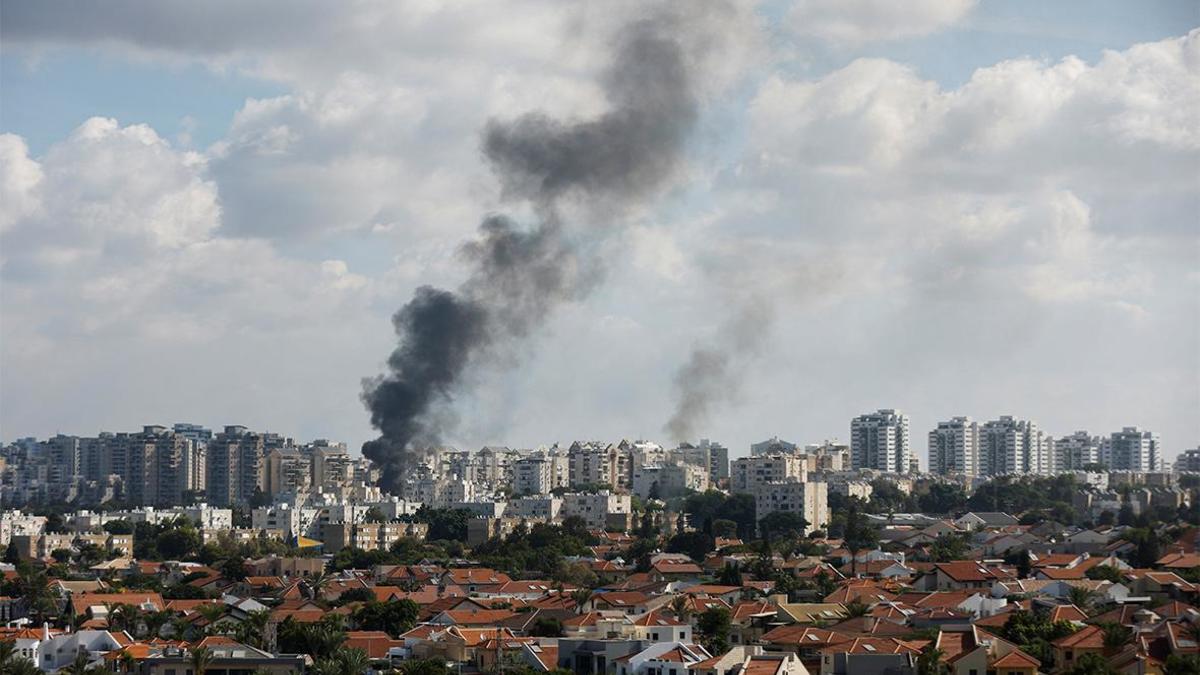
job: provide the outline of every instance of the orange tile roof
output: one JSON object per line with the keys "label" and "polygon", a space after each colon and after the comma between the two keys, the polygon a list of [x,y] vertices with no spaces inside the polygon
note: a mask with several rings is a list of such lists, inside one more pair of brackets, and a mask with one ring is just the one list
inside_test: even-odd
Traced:
{"label": "orange tile roof", "polygon": [[1065,636],[1053,642],[1054,645],[1062,648],[1083,649],[1104,649],[1104,631],[1100,627],[1093,625],[1089,625],[1070,635]]}
{"label": "orange tile roof", "polygon": [[953,580],[961,582],[982,582],[1016,578],[1015,572],[994,566],[987,566],[975,561],[955,561],[944,563],[935,563],[935,569],[945,574]]}
{"label": "orange tile roof", "polygon": [[472,626],[491,625],[512,617],[517,613],[507,610],[446,610],[443,614],[455,624]]}
{"label": "orange tile roof", "polygon": [[343,644],[344,648],[362,650],[370,659],[379,659],[386,658],[390,647],[402,647],[405,643],[401,640],[394,640],[384,631],[349,631]]}
{"label": "orange tile roof", "polygon": [[1005,667],[1018,668],[1023,668],[1028,667],[1037,668],[1041,665],[1040,661],[1028,654],[1018,649],[1016,649],[1001,657],[990,664],[990,668],[1001,668]]}

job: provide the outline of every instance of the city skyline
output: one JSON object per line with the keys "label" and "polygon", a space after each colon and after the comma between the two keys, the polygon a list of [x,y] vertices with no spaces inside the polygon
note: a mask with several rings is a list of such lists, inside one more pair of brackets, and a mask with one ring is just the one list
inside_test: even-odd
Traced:
{"label": "city skyline", "polygon": [[[855,442],[854,428],[857,421],[884,412],[893,413],[906,420],[907,453],[920,462],[920,472],[933,474],[958,473],[989,475],[996,472],[981,460],[982,444],[978,439],[964,444],[976,458],[976,464],[969,464],[966,471],[939,470],[943,463],[935,462],[934,453],[956,453],[961,458],[964,451],[963,423],[974,425],[976,434],[987,425],[1013,420],[1032,423],[1057,452],[1071,452],[1089,459],[1071,461],[1068,467],[1048,463],[1042,473],[1053,474],[1061,471],[1074,470],[1089,463],[1101,463],[1101,443],[1112,436],[1133,430],[1153,434],[1156,440],[1158,470],[1170,470],[1171,466],[1183,453],[1200,450],[1200,443],[1182,447],[1172,453],[1157,431],[1137,425],[1125,425],[1110,430],[1078,429],[1065,433],[1056,433],[1038,425],[1037,420],[1009,415],[998,415],[993,418],[977,418],[970,415],[947,416],[924,433],[912,433],[911,417],[902,409],[890,408],[864,413],[849,420],[847,436],[804,437],[775,434],[740,448],[726,445],[721,439],[704,436],[673,443],[657,438],[628,435],[609,438],[580,437],[548,440],[531,444],[514,444],[498,440],[474,446],[462,447],[447,443],[432,447],[470,453],[488,447],[504,447],[516,451],[529,452],[555,448],[566,448],[575,443],[643,443],[654,443],[664,448],[695,447],[711,442],[727,449],[729,460],[754,456],[760,447],[773,447],[781,443],[795,451],[832,443],[851,448]],[[140,424],[136,428],[162,428],[192,439],[196,432],[212,435],[220,429],[241,428],[283,439],[289,443],[312,444],[332,443],[343,447],[350,456],[364,458],[355,443],[321,435],[306,437],[239,424],[204,425],[193,422],[175,422],[168,424]],[[25,441],[44,442],[55,437],[92,438],[104,435],[137,433],[134,429],[101,429],[87,432],[66,433],[58,431],[46,436],[28,436],[11,439],[0,439],[0,447]],[[952,431],[958,444],[947,446],[944,440],[935,440],[941,432],[942,436]],[[924,445],[913,445],[913,436],[924,438]],[[866,461],[862,468],[873,468]],[[950,465],[962,468],[958,461]]]}

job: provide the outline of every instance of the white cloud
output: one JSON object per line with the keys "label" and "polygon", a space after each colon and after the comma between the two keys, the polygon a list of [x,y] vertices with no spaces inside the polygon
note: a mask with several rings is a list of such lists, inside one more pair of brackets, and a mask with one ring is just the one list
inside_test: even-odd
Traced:
{"label": "white cloud", "polygon": [[787,26],[798,35],[809,36],[840,45],[853,46],[868,42],[895,40],[923,36],[946,28],[963,20],[977,4],[977,0],[797,0],[787,15]]}
{"label": "white cloud", "polygon": [[37,212],[41,207],[39,191],[44,175],[40,165],[28,156],[28,149],[23,139],[13,134],[0,134],[0,232],[4,231],[20,220]]}

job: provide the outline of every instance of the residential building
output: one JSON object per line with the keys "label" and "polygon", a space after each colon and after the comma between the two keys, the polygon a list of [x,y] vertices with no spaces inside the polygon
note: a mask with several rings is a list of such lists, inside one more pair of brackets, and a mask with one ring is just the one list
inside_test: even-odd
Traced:
{"label": "residential building", "polygon": [[764,483],[756,486],[754,491],[756,520],[761,520],[770,513],[777,512],[795,513],[803,517],[808,524],[805,530],[805,534],[824,527],[829,523],[828,495],[828,485],[822,482],[807,482],[790,481]]}
{"label": "residential building", "polygon": [[596,493],[568,493],[563,495],[563,503],[561,513],[563,517],[577,516],[583,519],[589,528],[603,530],[612,522],[627,521],[632,513],[632,503],[630,495],[617,494],[602,490]]}
{"label": "residential building", "polygon": [[929,472],[943,475],[961,475],[971,477],[978,475],[979,467],[979,425],[968,417],[955,417],[948,421],[938,423],[937,428],[929,433],[928,448]]}
{"label": "residential building", "polygon": [[1048,474],[1051,469],[1050,457],[1052,452],[1053,442],[1033,421],[1016,419],[1010,416],[1004,416],[981,425],[979,431],[979,475],[988,476],[1007,474]]}
{"label": "residential building", "polygon": [[855,469],[872,469],[880,471],[905,474],[911,471],[912,458],[909,442],[909,418],[899,411],[892,409],[881,409],[876,412],[859,416],[851,421],[851,466]]}
{"label": "residential building", "polygon": [[807,463],[803,457],[789,453],[768,453],[735,459],[731,466],[730,490],[734,492],[753,493],[759,485],[776,482],[806,481],[807,475]]}
{"label": "residential building", "polygon": [[1180,453],[1175,463],[1175,471],[1180,472],[1200,472],[1200,446],[1199,448],[1186,450]]}
{"label": "residential building", "polygon": [[1161,470],[1161,451],[1158,433],[1140,430],[1136,427],[1125,427],[1121,431],[1112,433],[1102,449],[1102,461],[1110,470],[1148,472]]}
{"label": "residential building", "polygon": [[1091,435],[1086,431],[1077,431],[1072,434],[1058,439],[1054,443],[1051,472],[1056,473],[1081,470],[1088,465],[1100,463],[1103,442],[1100,437]]}

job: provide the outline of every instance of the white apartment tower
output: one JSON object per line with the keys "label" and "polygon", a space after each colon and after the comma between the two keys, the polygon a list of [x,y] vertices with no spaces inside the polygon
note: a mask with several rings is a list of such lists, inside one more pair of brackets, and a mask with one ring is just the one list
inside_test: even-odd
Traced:
{"label": "white apartment tower", "polygon": [[979,475],[988,476],[1006,474],[1049,474],[1052,469],[1050,458],[1053,450],[1053,440],[1040,430],[1035,422],[1016,419],[1010,416],[1003,416],[998,419],[985,423],[979,429]]}
{"label": "white apartment tower", "polygon": [[1100,437],[1091,435],[1086,431],[1077,431],[1070,435],[1055,440],[1051,472],[1057,473],[1067,471],[1082,470],[1086,465],[1100,463],[1103,442]]}
{"label": "white apartment tower", "polygon": [[1148,431],[1140,430],[1136,427],[1126,427],[1121,431],[1112,433],[1102,449],[1103,461],[1112,470],[1144,472],[1158,471],[1161,467],[1161,448],[1158,434]]}
{"label": "white apartment tower", "polygon": [[979,474],[979,424],[968,417],[955,417],[948,421],[939,422],[937,428],[929,433],[928,442],[929,472],[944,475],[963,475],[973,477]]}
{"label": "white apartment tower", "polygon": [[882,409],[877,412],[863,415],[851,420],[851,465],[853,469],[869,469],[902,474],[910,473],[911,465],[911,452],[909,442],[909,418],[899,411],[891,409]]}

